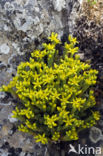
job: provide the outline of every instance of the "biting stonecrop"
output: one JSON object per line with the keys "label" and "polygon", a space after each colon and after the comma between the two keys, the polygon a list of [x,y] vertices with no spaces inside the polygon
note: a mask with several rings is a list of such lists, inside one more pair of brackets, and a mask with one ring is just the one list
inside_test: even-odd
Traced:
{"label": "biting stonecrop", "polygon": [[[96,84],[97,73],[98,73],[95,69],[91,69],[91,66],[81,61],[79,55],[77,55],[78,51],[78,47],[76,47],[77,41],[76,39],[69,35],[68,39],[69,40],[62,45],[61,41],[58,39],[58,35],[53,32],[49,38],[49,43],[43,43],[43,47],[42,50],[36,50],[32,53],[29,62],[23,62],[18,66],[17,70],[17,74],[10,83],[6,86],[3,85],[1,90],[6,92],[10,92],[11,94],[15,94],[20,101],[13,112],[13,117],[17,118],[21,121],[21,125],[17,128],[21,131],[29,133],[33,135],[37,142],[42,142],[40,143],[44,144],[51,142],[78,140],[78,133],[83,129],[92,127],[99,120],[100,116],[98,111],[93,111],[92,109],[96,104],[95,100],[94,93],[92,86]],[[56,47],[58,45],[63,46],[63,54],[59,56],[59,52]]]}

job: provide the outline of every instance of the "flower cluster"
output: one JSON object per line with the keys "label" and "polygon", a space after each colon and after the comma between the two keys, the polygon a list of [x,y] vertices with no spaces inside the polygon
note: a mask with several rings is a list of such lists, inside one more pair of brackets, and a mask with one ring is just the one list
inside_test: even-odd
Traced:
{"label": "flower cluster", "polygon": [[78,48],[76,46],[77,40],[71,36],[68,37],[68,41],[63,46],[64,51],[62,56],[58,56],[58,51],[56,48],[56,44],[61,45],[61,41],[58,38],[57,34],[53,33],[49,36],[50,43],[43,43],[43,50],[35,50],[31,55],[31,59],[27,62],[23,62],[19,65],[17,70],[17,74],[10,83],[6,86],[3,85],[1,91],[9,92],[16,95],[21,101],[17,106],[13,112],[13,116],[21,120],[21,124],[19,127],[19,131],[27,132],[33,135],[37,142],[40,142],[44,144],[50,141],[64,141],[77,140],[79,131],[84,130],[82,129],[88,128],[96,124],[96,122],[100,117],[99,113],[92,111],[92,107],[96,104],[92,87],[96,83],[97,73],[98,73],[95,69],[91,69],[90,65],[80,61],[78,54],[77,56]]}

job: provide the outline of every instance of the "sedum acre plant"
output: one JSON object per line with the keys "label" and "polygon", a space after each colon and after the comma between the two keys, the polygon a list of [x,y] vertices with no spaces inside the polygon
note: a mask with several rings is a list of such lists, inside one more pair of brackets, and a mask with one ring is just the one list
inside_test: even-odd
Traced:
{"label": "sedum acre plant", "polygon": [[21,131],[29,133],[33,135],[37,142],[41,142],[43,144],[54,141],[56,142],[61,141],[69,141],[78,139],[78,133],[82,130],[90,127],[96,124],[97,120],[99,120],[100,115],[98,111],[93,111],[92,108],[96,104],[94,94],[94,92],[91,86],[95,85],[97,76],[96,76],[98,72],[90,67],[90,65],[80,61],[78,54],[77,56],[78,48],[76,46],[77,40],[71,36],[68,37],[68,42],[65,42],[63,46],[63,55],[58,55],[59,52],[56,47],[57,45],[61,45],[61,41],[58,38],[57,34],[53,33],[49,36],[50,43],[43,43],[43,50],[35,50],[31,55],[31,59],[27,62],[23,62],[19,65],[17,70],[17,74],[10,83],[6,86],[3,85],[1,89],[2,91],[9,92],[16,95],[20,100],[20,101],[13,112],[13,117],[17,118],[22,121],[18,128]]}

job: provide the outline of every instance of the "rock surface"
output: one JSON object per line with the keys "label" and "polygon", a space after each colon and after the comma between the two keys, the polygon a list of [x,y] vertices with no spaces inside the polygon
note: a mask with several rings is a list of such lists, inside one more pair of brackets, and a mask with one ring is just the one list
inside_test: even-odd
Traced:
{"label": "rock surface", "polygon": [[[97,20],[90,19],[83,9],[80,13],[80,9],[82,6],[83,0],[21,0],[0,0],[0,86],[9,82],[16,73],[17,67],[21,61],[26,61],[30,57],[30,53],[36,48],[38,48],[40,43],[44,42],[46,37],[50,35],[53,31],[58,33],[60,39],[63,35],[74,34],[78,38],[80,50],[80,56],[82,60],[91,61],[92,67],[99,70],[98,80],[98,84],[96,87],[96,94],[97,104],[100,104],[99,108],[101,115],[101,119],[96,130],[98,131],[99,137],[103,130],[103,121],[102,123],[103,115],[103,100],[102,96],[103,92],[103,33],[102,29],[103,27],[102,23],[97,23]],[[17,101],[10,96],[2,92],[0,95],[0,156],[60,156],[60,150],[63,156],[77,156],[74,153],[68,154],[68,149],[69,143],[65,144],[57,145],[53,145],[47,152],[47,147],[40,144],[36,144],[32,136],[27,135],[17,131],[16,120],[11,117],[12,110],[13,110]],[[98,135],[95,137],[94,129],[91,129],[90,134],[89,134],[89,130],[80,134],[80,140],[75,143],[73,142],[76,148],[78,144],[94,146],[98,145],[99,139]],[[100,141],[99,145],[103,148],[103,145]],[[92,141],[89,140],[89,135]],[[63,152],[65,148],[65,153]]]}
{"label": "rock surface", "polygon": [[[56,32],[59,34],[59,38],[64,34],[68,34],[73,32],[75,21],[79,12],[80,5],[79,0],[75,1],[75,0],[48,0],[0,0],[0,86],[4,84],[7,85],[14,75],[15,77],[17,67],[21,61],[29,60],[30,54],[35,48],[39,47],[39,43],[43,42],[52,32]],[[17,131],[16,121],[17,120],[11,117],[12,110],[14,109],[17,100],[13,100],[13,97],[2,92],[0,95],[0,156],[42,156],[47,155],[47,147],[35,143],[34,139],[30,136],[21,133]],[[56,150],[54,155],[58,156]]]}
{"label": "rock surface", "polygon": [[[101,116],[101,120],[99,122],[96,126],[96,127],[91,128],[89,135],[90,137],[91,142],[90,145],[93,147],[101,147],[102,152],[101,155],[103,155],[103,143],[102,139],[103,139],[102,135],[103,131],[103,91],[103,19],[102,9],[101,6],[103,5],[103,1],[102,0],[98,0],[98,2],[97,4],[92,6],[88,5],[85,2],[82,6],[82,10],[78,19],[77,20],[74,31],[74,36],[76,36],[79,42],[79,49],[80,53],[84,53],[84,60],[89,63],[91,63],[92,68],[96,69],[99,71],[98,75],[97,84],[94,89],[95,89],[95,94],[97,105],[97,106],[95,109],[100,111]],[[89,144],[89,143],[87,144],[88,146]],[[99,154],[98,156],[100,156]]]}
{"label": "rock surface", "polygon": [[90,140],[94,143],[96,143],[102,139],[103,139],[102,131],[98,128],[94,127],[92,127],[90,131]]}

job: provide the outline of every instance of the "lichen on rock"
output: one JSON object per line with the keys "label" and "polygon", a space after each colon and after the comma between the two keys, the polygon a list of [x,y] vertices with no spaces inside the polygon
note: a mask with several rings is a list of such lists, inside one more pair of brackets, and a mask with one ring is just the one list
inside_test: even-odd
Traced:
{"label": "lichen on rock", "polygon": [[[78,16],[80,5],[80,0],[74,1],[76,0],[49,0],[51,1],[43,0],[1,0],[0,3],[0,86],[3,84],[8,84],[9,82],[16,73],[16,67],[18,66],[21,61],[26,61],[29,57],[31,52],[37,47],[40,42],[45,40],[45,37],[49,36],[53,31],[58,33],[60,38],[63,34],[73,33],[76,18],[78,18]],[[8,152],[11,154],[16,155],[17,153],[17,149],[21,147],[19,147],[20,140],[20,136],[22,139],[21,133],[17,134],[16,129],[12,135],[12,137],[8,132],[8,135],[4,137],[3,135],[1,137],[1,130],[0,133],[1,138],[0,143],[0,147],[4,146],[5,148],[4,150],[2,147],[2,153],[4,153],[8,154]],[[14,105],[17,101],[9,103],[11,99],[7,97],[10,95],[5,95],[4,100],[3,99],[3,94],[1,95],[2,105],[0,105],[0,123],[2,123],[2,125],[7,124],[8,113],[9,114],[10,114],[12,109],[13,109]],[[25,141],[23,142],[22,140],[22,149],[24,150],[17,155],[26,155],[32,153],[33,151],[35,155],[41,155],[45,154],[45,147],[36,147],[39,145],[33,143],[28,145],[27,143],[25,146],[24,142],[26,142],[28,137],[23,136]],[[15,143],[15,139],[17,142],[16,147],[13,147],[13,143]],[[27,152],[26,146],[31,147],[32,151],[29,147]],[[8,141],[4,143],[4,138]],[[30,138],[31,143],[32,139]]]}

